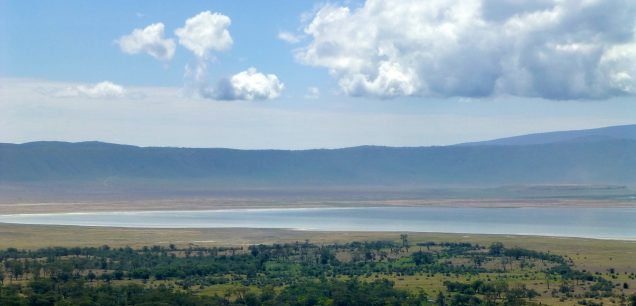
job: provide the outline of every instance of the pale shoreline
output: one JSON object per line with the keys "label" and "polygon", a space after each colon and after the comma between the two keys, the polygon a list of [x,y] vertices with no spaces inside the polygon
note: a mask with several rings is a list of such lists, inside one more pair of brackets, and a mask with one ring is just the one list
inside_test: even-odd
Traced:
{"label": "pale shoreline", "polygon": [[62,202],[18,202],[0,203],[0,215],[15,214],[77,213],[132,211],[193,211],[216,210],[259,209],[351,208],[358,207],[451,207],[476,208],[512,208],[535,207],[574,207],[605,208],[636,208],[636,201],[577,199],[507,199],[503,198],[481,199],[417,199],[395,200],[317,200],[303,201],[279,200],[262,201],[236,198],[232,199],[205,198],[199,199],[107,201],[102,202],[94,201]]}
{"label": "pale shoreline", "polygon": [[[345,207],[298,207],[210,209],[204,210],[162,210],[110,211],[43,213],[0,214],[0,224],[10,225],[41,226],[64,226],[75,227],[79,230],[89,228],[135,229],[148,230],[229,230],[243,229],[256,230],[277,230],[299,232],[333,232],[371,233],[375,232],[394,233],[404,232],[438,234],[477,235],[501,235],[530,236],[554,238],[570,238],[627,241],[636,241],[636,236],[630,235],[613,235],[609,233],[601,234],[583,231],[577,234],[570,231],[559,232],[529,231],[514,229],[505,232],[492,230],[488,226],[477,229],[455,228],[438,231],[429,227],[419,228],[415,227],[397,228],[346,226],[339,225],[324,227],[311,222],[304,227],[297,224],[292,225],[284,222],[278,225],[253,223],[249,222],[227,223],[218,223],[200,222],[190,223],[176,222],[180,219],[167,219],[162,222],[137,222],[137,217],[142,218],[146,216],[169,216],[176,214],[188,216],[197,215],[201,213],[212,213],[211,216],[215,216],[217,212],[234,214],[251,213],[296,211],[309,213],[322,210],[336,211],[345,210],[365,210],[369,208],[399,209],[399,205],[368,207],[359,206]],[[579,210],[596,210],[613,209],[626,210],[631,213],[636,207],[620,208],[580,206],[553,206],[549,207],[541,206],[537,207],[529,206],[507,207],[463,207],[431,206],[418,206],[422,209],[439,208],[450,211],[455,209],[486,210],[492,209],[496,211],[507,210],[548,210],[569,208]],[[92,222],[95,217],[106,218],[104,222],[100,221]],[[126,217],[128,221],[120,222],[119,216]],[[401,206],[407,208],[420,210],[412,206]],[[67,220],[65,216],[72,218]]]}
{"label": "pale shoreline", "polygon": [[[361,235],[382,233],[398,235],[402,233],[429,235],[456,235],[464,237],[479,236],[522,237],[530,237],[552,239],[577,239],[607,241],[616,241],[636,244],[636,237],[632,238],[603,237],[585,236],[573,236],[553,234],[515,233],[479,233],[457,232],[416,231],[384,230],[343,230],[339,229],[331,230],[307,228],[283,228],[237,227],[161,227],[135,226],[86,225],[50,224],[20,223],[0,222],[0,226],[23,226],[64,227],[77,228],[78,230],[87,229],[138,230],[156,230],[160,231],[183,230],[187,231],[208,230],[238,231],[243,230],[285,231],[289,232],[314,234],[315,233],[331,233],[335,234],[342,233],[348,233]],[[213,240],[204,240],[200,241],[189,241],[192,242],[216,243],[221,241]],[[168,243],[167,241],[160,243]]]}

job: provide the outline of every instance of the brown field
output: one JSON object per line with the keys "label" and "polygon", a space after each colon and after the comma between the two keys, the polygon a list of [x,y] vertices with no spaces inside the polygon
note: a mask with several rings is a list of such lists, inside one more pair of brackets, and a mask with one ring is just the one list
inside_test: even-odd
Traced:
{"label": "brown field", "polygon": [[[347,232],[303,231],[276,229],[227,228],[207,229],[155,229],[4,224],[0,223],[0,248],[16,247],[22,249],[31,249],[56,246],[127,246],[138,247],[155,245],[246,246],[254,244],[269,244],[302,241],[308,240],[320,244],[341,243],[355,241],[388,240],[399,241],[400,232]],[[231,196],[170,199],[136,199],[79,201],[75,200],[45,201],[0,200],[0,214],[119,211],[180,210],[203,210],[249,208],[333,207],[396,206],[490,207],[636,207],[636,202],[632,200],[569,198],[524,199],[520,198],[439,198],[435,199],[364,197],[343,199],[324,197],[242,197]],[[570,258],[577,269],[600,273],[617,284],[628,283],[629,289],[623,292],[629,294],[636,293],[636,280],[629,277],[630,273],[636,273],[636,241],[509,235],[492,235],[425,233],[408,233],[411,244],[428,241],[441,242],[466,242],[488,246],[494,242],[501,242],[508,247],[519,247],[563,255]],[[415,292],[423,289],[432,297],[441,289],[444,280],[468,282],[476,278],[493,279],[505,276],[497,275],[463,276],[455,275],[427,277],[426,275],[403,276],[391,275],[391,280],[395,281],[396,286]],[[535,301],[550,305],[572,305],[572,300],[562,301],[547,294],[544,276],[517,269],[505,275],[507,282],[523,284],[543,294]],[[223,296],[244,288],[236,284],[224,284],[201,288],[198,294]],[[598,301],[608,305],[617,304],[610,297]],[[607,273],[610,268],[616,270],[616,274]],[[151,281],[150,286],[158,284],[157,280]],[[248,290],[259,290],[253,286]]]}
{"label": "brown field", "polygon": [[[270,244],[310,240],[315,243],[327,244],[369,240],[390,240],[399,241],[400,232],[325,232],[270,229],[157,229],[24,225],[0,224],[0,248],[14,247],[31,249],[52,246],[98,246],[102,245],[139,247],[153,245],[167,245],[172,243],[182,246],[194,245],[209,246],[245,246],[253,244]],[[621,291],[627,295],[636,293],[636,279],[628,277],[632,273],[636,273],[636,241],[628,241],[507,235],[476,235],[433,233],[407,233],[412,244],[428,241],[443,242],[469,242],[487,246],[493,242],[502,242],[508,247],[516,246],[563,255],[572,259],[576,268],[599,273],[616,284],[628,283],[629,289]],[[395,286],[415,293],[423,291],[433,298],[442,289],[444,280],[464,282],[468,283],[477,279],[487,280],[503,278],[510,284],[522,284],[541,293],[534,301],[549,305],[571,305],[575,302],[571,299],[563,300],[549,295],[544,274],[513,267],[507,274],[453,275],[437,274],[431,277],[424,274],[408,275],[382,275],[395,282]],[[221,284],[194,289],[195,294],[208,295],[233,296],[241,290],[258,291],[256,287],[245,287],[239,284]],[[603,298],[595,300],[606,305],[619,305],[615,298]],[[155,286],[163,281],[152,280],[147,286]],[[373,275],[366,278],[371,281],[379,275]],[[609,268],[614,268],[616,274],[608,273]],[[412,246],[411,251],[417,250],[418,246]]]}
{"label": "brown field", "polygon": [[[98,246],[106,244],[112,246],[131,246],[135,247],[170,244],[211,246],[215,245],[232,246],[245,246],[253,244],[269,244],[310,240],[315,243],[337,243],[370,240],[399,240],[399,232],[328,232],[269,229],[150,229],[35,225],[0,224],[0,248],[12,247],[29,249],[53,246]],[[636,241],[629,241],[550,237],[506,235],[488,235],[429,233],[408,233],[412,244],[425,241],[448,242],[467,242],[485,245],[500,241],[509,247],[516,246],[541,251],[547,251],[570,257],[578,268],[596,272],[605,272],[611,267],[619,272],[636,273]]]}
{"label": "brown field", "polygon": [[519,207],[616,207],[621,208],[636,207],[636,201],[632,200],[566,199],[554,198],[534,199],[497,198],[477,199],[468,198],[444,199],[327,199],[282,198],[262,199],[233,197],[225,198],[206,198],[158,199],[149,200],[67,201],[54,201],[50,202],[36,201],[0,200],[0,214],[56,213],[77,212],[124,211],[184,210],[246,209],[257,208],[304,208],[335,207],[408,206],[466,207],[498,208]]}

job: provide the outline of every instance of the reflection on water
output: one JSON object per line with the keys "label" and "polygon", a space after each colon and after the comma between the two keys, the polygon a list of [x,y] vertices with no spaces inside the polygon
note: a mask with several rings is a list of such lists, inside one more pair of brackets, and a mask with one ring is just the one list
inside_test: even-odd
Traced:
{"label": "reflection on water", "polygon": [[263,228],[287,228],[305,230],[350,231],[400,231],[490,234],[519,234],[636,240],[636,208],[582,208],[578,207],[542,208],[460,208],[438,207],[377,207],[373,208],[320,208],[298,209],[261,209],[239,210],[138,212],[113,212],[54,214],[4,215],[0,216],[0,222],[11,223],[127,227],[170,228],[209,228],[232,227]]}

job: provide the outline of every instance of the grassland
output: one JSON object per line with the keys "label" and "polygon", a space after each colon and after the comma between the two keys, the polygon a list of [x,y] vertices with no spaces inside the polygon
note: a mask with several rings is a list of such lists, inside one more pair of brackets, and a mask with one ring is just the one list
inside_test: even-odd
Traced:
{"label": "grassland", "polygon": [[[130,246],[136,249],[156,245],[166,247],[174,244],[179,248],[214,247],[238,247],[245,251],[249,245],[264,244],[268,245],[309,241],[317,245],[345,244],[354,241],[399,241],[397,232],[332,232],[237,228],[197,229],[152,229],[0,224],[0,249],[13,248],[34,250],[45,247],[86,247],[108,245],[112,247]],[[499,207],[542,207],[565,206],[590,207],[635,207],[635,200],[624,197],[567,197],[560,194],[555,195],[530,197],[512,197],[494,198],[490,195],[475,198],[459,196],[455,198],[384,197],[350,198],[346,200],[324,196],[314,197],[257,197],[238,198],[234,197],[173,199],[145,199],[116,201],[112,199],[101,201],[62,201],[58,202],[26,201],[0,201],[0,214],[154,210],[200,210],[234,208],[337,207],[383,206],[387,205],[406,206]],[[573,268],[602,276],[616,285],[615,294],[636,294],[636,241],[630,241],[509,235],[492,235],[425,233],[407,233],[412,246],[422,242],[451,243],[467,243],[484,246],[500,241],[508,248],[516,247],[559,255],[571,262]],[[365,275],[359,278],[370,282],[381,277],[395,282],[395,287],[415,294],[423,290],[430,298],[445,290],[444,281],[468,283],[478,280],[489,281],[503,280],[512,286],[521,285],[540,293],[535,302],[551,305],[571,305],[577,301],[550,294],[545,274],[539,269],[529,269],[516,265],[506,273],[454,274],[377,274]],[[203,296],[226,296],[233,299],[246,292],[260,293],[261,288],[236,282],[188,288],[189,292]],[[150,279],[144,286],[153,287],[165,284],[179,288],[174,281]],[[614,296],[595,300],[606,305],[620,305],[621,301]],[[584,287],[573,288],[573,294],[581,293]],[[340,254],[340,259],[344,262],[348,261],[347,254]],[[138,282],[134,280],[119,280],[112,283]],[[455,265],[469,264],[456,261]],[[412,247],[411,252],[416,251],[418,247]],[[349,278],[343,274],[342,279]],[[625,289],[617,288],[627,285]]]}
{"label": "grassland", "polygon": [[[342,243],[354,241],[393,240],[398,233],[392,232],[327,232],[268,229],[149,229],[30,225],[0,224],[0,248],[12,247],[30,249],[53,246],[77,247],[102,245],[139,247],[144,246],[174,244],[184,246],[194,245],[205,246],[245,246],[255,244],[270,244],[310,240],[315,243],[323,244]],[[508,246],[516,246],[539,251],[550,252],[570,257],[579,268],[594,272],[605,272],[610,266],[622,272],[636,273],[636,241],[609,240],[511,235],[473,235],[434,233],[408,233],[414,243],[423,241],[446,242],[465,242],[483,245],[488,245],[494,242],[501,242]]]}
{"label": "grassland", "polygon": [[[41,262],[45,276],[55,271],[56,264],[63,268],[62,262],[77,265],[79,270],[68,270],[72,278],[87,279],[91,272],[97,280],[88,282],[87,286],[124,285],[136,284],[151,289],[169,288],[191,295],[205,297],[221,297],[238,303],[249,294],[261,296],[268,286],[280,293],[296,282],[318,280],[317,275],[345,282],[356,279],[369,283],[384,279],[392,281],[396,288],[412,295],[433,298],[441,294],[454,298],[463,291],[453,291],[448,282],[469,285],[478,282],[493,285],[504,282],[509,289],[522,288],[536,293],[529,304],[568,305],[582,301],[607,305],[621,305],[625,298],[636,294],[635,260],[636,242],[584,239],[523,236],[438,234],[430,233],[407,233],[409,247],[405,247],[400,232],[315,232],[257,229],[133,229],[57,226],[4,225],[0,226],[0,249],[9,247],[28,248],[34,251],[21,253],[25,260],[31,260],[30,268],[41,258],[50,258]],[[212,274],[186,274],[179,277],[169,276],[183,268],[202,267],[209,263],[217,271]],[[535,255],[493,255],[493,242],[502,242],[507,250],[532,250]],[[549,270],[564,264],[594,280],[580,280]],[[124,278],[102,280],[102,276],[130,266],[127,262],[149,267],[129,270]],[[5,278],[5,283],[31,286],[32,274],[27,274],[13,280]],[[422,266],[414,259],[418,252],[432,255],[430,262]],[[597,278],[610,285],[605,294],[587,295],[599,291],[593,287],[601,283]],[[7,250],[4,257],[10,264],[17,257],[16,252]],[[81,247],[76,249],[38,249],[47,246]],[[110,245],[110,248],[79,249],[84,247]],[[121,246],[133,246],[136,251],[115,248]],[[44,255],[50,253],[69,252],[61,255]],[[142,276],[141,271],[149,271],[150,276]],[[473,261],[480,256],[484,263]],[[169,273],[171,265],[178,268]],[[259,266],[258,271],[247,271]],[[154,261],[158,270],[154,272]]]}

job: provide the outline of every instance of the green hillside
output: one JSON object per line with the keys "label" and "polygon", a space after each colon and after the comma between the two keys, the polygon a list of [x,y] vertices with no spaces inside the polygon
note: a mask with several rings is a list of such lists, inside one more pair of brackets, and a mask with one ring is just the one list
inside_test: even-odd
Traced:
{"label": "green hillside", "polygon": [[472,185],[501,184],[605,183],[636,183],[636,140],[601,140],[583,142],[566,142],[536,145],[504,146],[458,146],[401,148],[368,146],[328,150],[247,150],[140,147],[93,142],[72,143],[56,142],[38,142],[22,144],[0,144],[0,182],[40,182],[55,181],[119,179],[195,180],[242,186],[263,185],[408,185],[431,184]]}

